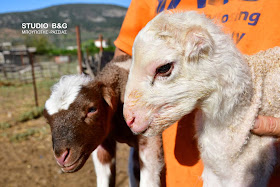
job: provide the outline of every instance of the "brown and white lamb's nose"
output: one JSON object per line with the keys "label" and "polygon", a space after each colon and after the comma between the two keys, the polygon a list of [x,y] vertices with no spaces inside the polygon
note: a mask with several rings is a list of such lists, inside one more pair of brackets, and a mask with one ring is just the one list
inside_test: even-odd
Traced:
{"label": "brown and white lamb's nose", "polygon": [[55,153],[55,158],[57,161],[57,162],[60,166],[64,166],[65,164],[65,162],[70,152],[70,150],[68,149],[66,150],[61,154],[59,155],[61,156],[57,156]]}

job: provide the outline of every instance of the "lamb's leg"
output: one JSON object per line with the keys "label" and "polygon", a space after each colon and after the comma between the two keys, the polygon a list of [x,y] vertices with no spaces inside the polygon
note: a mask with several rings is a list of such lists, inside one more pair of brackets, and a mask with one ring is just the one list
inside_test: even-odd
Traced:
{"label": "lamb's leg", "polygon": [[105,140],[102,144],[98,146],[92,154],[93,162],[94,162],[95,170],[97,178],[97,187],[113,187],[115,186],[116,166],[116,162],[115,158],[116,154],[116,142],[112,140]]}
{"label": "lamb's leg", "polygon": [[220,179],[217,176],[211,169],[206,166],[205,165],[203,171],[202,175],[203,183],[203,187],[220,187],[224,186],[220,183]]}
{"label": "lamb's leg", "polygon": [[[207,167],[207,165],[204,165],[204,169],[202,175],[203,183],[203,187],[225,187],[223,186],[230,187],[244,187],[249,185],[245,185],[247,184],[241,183],[244,181],[233,179],[230,177],[218,177],[214,170]],[[259,185],[253,185],[252,186],[256,187]],[[262,185],[260,186],[264,186],[266,185]],[[241,177],[240,178],[241,180]]]}
{"label": "lamb's leg", "polygon": [[139,144],[140,176],[140,187],[157,187],[161,185],[161,181],[160,178],[161,174],[164,164],[163,152],[162,143],[162,137],[160,136],[148,137],[139,136]]}

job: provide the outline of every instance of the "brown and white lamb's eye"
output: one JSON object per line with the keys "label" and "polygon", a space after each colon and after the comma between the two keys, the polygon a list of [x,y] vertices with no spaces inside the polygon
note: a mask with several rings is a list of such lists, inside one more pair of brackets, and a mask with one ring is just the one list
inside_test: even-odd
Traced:
{"label": "brown and white lamb's eye", "polygon": [[160,76],[165,77],[170,76],[170,75],[172,71],[174,66],[172,61],[171,63],[166,64],[161,66],[156,69],[155,76]]}
{"label": "brown and white lamb's eye", "polygon": [[90,107],[88,110],[87,117],[90,117],[97,113],[97,108],[94,107]]}

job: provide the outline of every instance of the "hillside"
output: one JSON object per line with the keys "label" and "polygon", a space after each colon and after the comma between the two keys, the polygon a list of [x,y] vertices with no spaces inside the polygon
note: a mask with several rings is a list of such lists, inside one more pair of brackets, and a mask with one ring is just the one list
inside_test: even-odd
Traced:
{"label": "hillside", "polygon": [[101,32],[105,36],[103,37],[113,40],[117,37],[120,28],[125,15],[127,9],[123,7],[113,5],[93,4],[67,4],[65,5],[59,5],[33,11],[27,12],[20,12],[0,14],[0,42],[9,41],[15,42],[19,42],[23,41],[26,36],[21,33],[22,29],[21,27],[22,23],[67,23],[68,26],[67,31],[68,35],[46,35],[51,42],[61,47],[68,45],[74,45],[75,39],[74,31],[76,25],[80,25],[81,31],[82,40],[96,39]]}

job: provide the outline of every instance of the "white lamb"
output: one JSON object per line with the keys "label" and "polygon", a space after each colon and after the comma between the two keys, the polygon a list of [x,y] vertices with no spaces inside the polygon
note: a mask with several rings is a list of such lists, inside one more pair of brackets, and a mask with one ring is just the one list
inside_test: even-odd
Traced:
{"label": "white lamb", "polygon": [[252,56],[243,56],[235,46],[230,37],[222,32],[221,28],[203,15],[192,11],[180,13],[168,12],[159,14],[142,29],[136,38],[133,48],[133,60],[125,95],[124,115],[127,123],[134,133],[143,133],[148,136],[158,134],[178,120],[196,109],[196,127],[199,147],[204,165],[203,178],[204,186],[230,186],[234,187],[255,186],[266,186],[276,161],[276,155],[272,137],[260,137],[250,133],[258,115],[264,115],[280,117],[280,48],[276,47]]}

